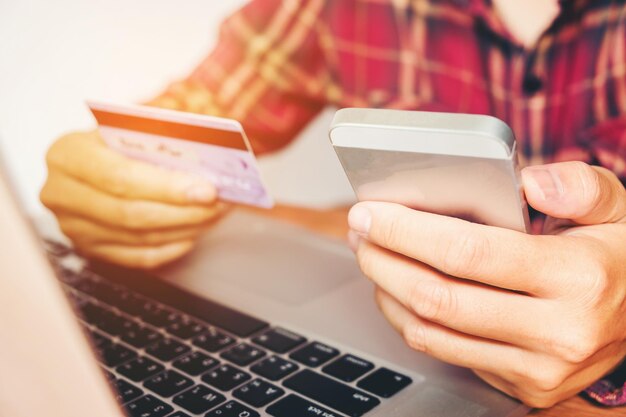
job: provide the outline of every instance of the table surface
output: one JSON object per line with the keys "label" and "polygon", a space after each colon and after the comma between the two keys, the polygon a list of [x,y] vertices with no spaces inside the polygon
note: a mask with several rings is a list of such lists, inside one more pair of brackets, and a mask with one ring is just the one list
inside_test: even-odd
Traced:
{"label": "table surface", "polygon": [[[316,210],[279,205],[270,210],[265,210],[246,208],[244,210],[282,220],[300,226],[317,233],[345,240],[348,231],[347,218],[348,208],[340,208],[329,210]],[[576,396],[549,409],[535,410],[530,414],[534,417],[602,417],[607,416],[616,417],[621,416],[626,417],[626,407],[616,408],[605,408],[597,407]]]}

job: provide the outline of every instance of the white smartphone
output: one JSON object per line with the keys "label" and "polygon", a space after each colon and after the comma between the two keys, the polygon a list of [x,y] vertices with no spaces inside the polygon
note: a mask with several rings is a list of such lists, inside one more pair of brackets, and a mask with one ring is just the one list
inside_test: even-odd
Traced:
{"label": "white smartphone", "polygon": [[474,222],[526,232],[530,231],[528,210],[521,185],[515,140],[512,130],[502,121],[491,116],[378,109],[365,109],[347,108],[337,111],[329,131],[330,140],[359,201],[381,201],[394,202],[416,209],[465,219]]}

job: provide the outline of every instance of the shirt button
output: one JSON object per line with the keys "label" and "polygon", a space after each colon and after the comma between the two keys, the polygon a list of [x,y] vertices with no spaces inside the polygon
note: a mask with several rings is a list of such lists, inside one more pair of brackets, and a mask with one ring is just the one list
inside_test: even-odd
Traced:
{"label": "shirt button", "polygon": [[522,86],[523,92],[527,95],[533,95],[540,91],[543,87],[543,82],[541,78],[534,73],[530,73],[525,76]]}

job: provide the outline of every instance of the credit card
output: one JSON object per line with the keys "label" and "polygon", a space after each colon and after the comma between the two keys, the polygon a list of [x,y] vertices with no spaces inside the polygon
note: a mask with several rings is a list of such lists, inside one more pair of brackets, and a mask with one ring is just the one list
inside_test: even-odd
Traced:
{"label": "credit card", "polygon": [[137,105],[124,105],[89,101],[87,104],[99,124],[99,132],[109,147],[131,158],[147,162],[168,169],[186,172],[208,180],[216,186],[219,198],[226,201],[266,208],[273,207],[273,200],[262,180],[255,157],[241,124],[235,120]]}

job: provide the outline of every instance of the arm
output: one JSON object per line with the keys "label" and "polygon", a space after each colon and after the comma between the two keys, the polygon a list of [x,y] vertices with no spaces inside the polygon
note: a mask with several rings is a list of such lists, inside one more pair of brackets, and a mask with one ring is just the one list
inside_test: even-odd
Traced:
{"label": "arm", "polygon": [[[55,215],[63,232],[72,239],[76,248],[85,255],[132,267],[152,268],[177,259],[191,250],[202,232],[214,222],[225,209],[216,199],[216,189],[204,180],[179,173],[162,170],[157,167],[124,157],[106,147],[97,131],[67,134],[53,144],[47,155],[48,176],[39,198]],[[257,151],[267,152],[285,145],[321,109],[325,81],[323,61],[320,57],[314,29],[315,14],[321,11],[322,1],[304,2],[301,8],[287,7],[294,3],[275,0],[254,0],[224,23],[219,41],[213,52],[184,80],[173,84],[150,104],[182,110],[230,117],[240,120],[246,129]]]}

